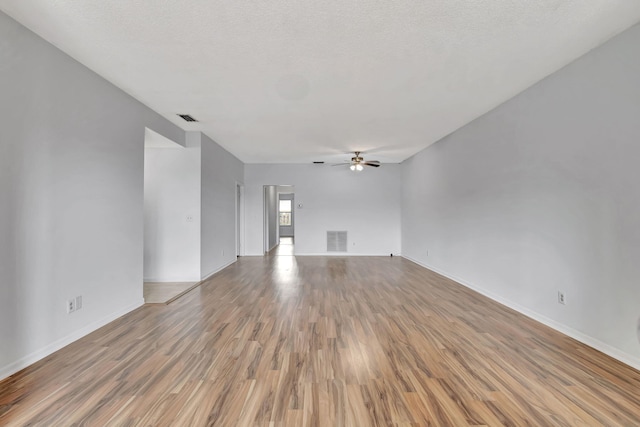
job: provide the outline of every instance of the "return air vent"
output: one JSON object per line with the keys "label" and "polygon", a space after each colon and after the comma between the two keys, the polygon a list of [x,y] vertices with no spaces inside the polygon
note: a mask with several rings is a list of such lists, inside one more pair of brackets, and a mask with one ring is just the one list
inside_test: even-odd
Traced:
{"label": "return air vent", "polygon": [[347,231],[327,231],[327,252],[347,252]]}
{"label": "return air vent", "polygon": [[197,120],[191,116],[187,114],[178,114],[181,118],[188,122],[198,122],[198,120]]}

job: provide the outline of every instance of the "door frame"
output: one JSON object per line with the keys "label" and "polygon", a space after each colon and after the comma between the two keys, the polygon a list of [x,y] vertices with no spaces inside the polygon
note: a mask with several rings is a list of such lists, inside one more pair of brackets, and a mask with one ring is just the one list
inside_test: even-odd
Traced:
{"label": "door frame", "polygon": [[245,205],[244,184],[236,181],[235,188],[235,201],[236,213],[235,217],[236,249],[236,257],[245,256]]}

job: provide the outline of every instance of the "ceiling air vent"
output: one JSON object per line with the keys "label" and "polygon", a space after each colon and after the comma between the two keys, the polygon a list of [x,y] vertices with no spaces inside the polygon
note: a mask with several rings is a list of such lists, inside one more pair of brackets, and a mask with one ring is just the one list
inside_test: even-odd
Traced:
{"label": "ceiling air vent", "polygon": [[327,252],[347,252],[347,231],[327,231]]}
{"label": "ceiling air vent", "polygon": [[181,118],[188,122],[196,122],[199,120],[197,120],[190,115],[186,114],[178,114]]}
{"label": "ceiling air vent", "polygon": [[313,164],[323,164],[326,162],[322,161],[313,161]]}

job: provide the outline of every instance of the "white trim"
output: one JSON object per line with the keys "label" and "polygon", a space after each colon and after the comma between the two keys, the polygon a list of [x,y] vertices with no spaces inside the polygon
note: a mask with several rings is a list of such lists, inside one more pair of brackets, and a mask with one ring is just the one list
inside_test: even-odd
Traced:
{"label": "white trim", "polygon": [[80,329],[75,331],[68,335],[55,341],[44,347],[29,354],[10,364],[0,368],[0,380],[4,379],[35,363],[70,344],[119,318],[128,313],[144,305],[144,300],[142,299],[137,302],[114,312]]}
{"label": "white trim", "polygon": [[491,299],[553,329],[601,352],[615,359],[636,369],[640,370],[640,359],[621,350],[590,336],[529,309],[470,283],[453,275],[436,268],[420,262],[409,257],[405,256],[404,258],[417,264],[422,267],[437,273],[454,281]]}
{"label": "white trim", "polygon": [[263,254],[268,253],[270,249],[268,248],[269,242],[269,233],[268,214],[269,216],[267,205],[267,185],[263,185],[262,195],[263,197]]}
{"label": "white trim", "polygon": [[236,216],[235,221],[236,229],[236,256],[244,256],[245,252],[245,229],[246,225],[245,214],[245,188],[243,183],[235,181],[235,198]]}
{"label": "white trim", "polygon": [[231,265],[237,262],[237,258],[233,260],[232,260],[226,264],[225,264],[219,268],[212,271],[203,276],[199,281],[203,281],[207,279],[213,275],[221,271]]}
{"label": "white trim", "polygon": [[164,283],[185,282],[198,282],[202,279],[196,276],[193,277],[188,278],[180,277],[174,277],[152,278],[143,278],[144,282]]}
{"label": "white trim", "polygon": [[[390,257],[390,253],[374,254],[361,253],[341,252],[324,252],[322,253],[295,253],[294,256],[315,256],[338,257],[347,257],[345,256],[352,257]],[[392,257],[402,257],[398,252],[398,254],[394,253]]]}
{"label": "white trim", "polygon": [[[351,253],[347,252],[341,253],[330,252],[332,253],[323,252],[321,253],[294,253],[293,256],[315,256],[338,257],[343,257],[347,256],[354,257],[390,257],[390,254],[386,253],[380,254],[371,254]],[[244,255],[247,257],[252,256],[263,257],[267,254],[252,253]],[[399,253],[394,253],[392,257],[400,257],[403,256]]]}

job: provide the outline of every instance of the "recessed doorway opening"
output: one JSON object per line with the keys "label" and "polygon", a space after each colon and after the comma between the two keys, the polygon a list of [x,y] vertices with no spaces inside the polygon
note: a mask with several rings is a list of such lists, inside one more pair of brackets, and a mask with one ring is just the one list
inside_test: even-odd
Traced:
{"label": "recessed doorway opening", "polygon": [[271,255],[294,255],[295,251],[294,247],[295,235],[295,194],[293,185],[264,185],[264,253]]}

